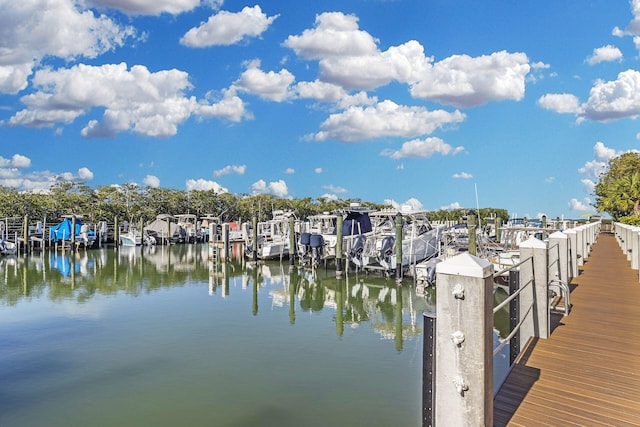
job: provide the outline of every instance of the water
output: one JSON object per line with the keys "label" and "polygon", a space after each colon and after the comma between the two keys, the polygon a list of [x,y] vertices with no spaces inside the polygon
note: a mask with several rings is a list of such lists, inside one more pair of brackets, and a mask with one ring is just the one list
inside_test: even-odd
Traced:
{"label": "water", "polygon": [[0,425],[15,426],[177,426],[418,426],[422,424],[422,312],[435,310],[432,295],[417,295],[410,281],[397,288],[395,280],[352,273],[337,281],[334,271],[321,269],[313,273],[275,262],[263,263],[252,269],[237,260],[223,266],[207,262],[207,245],[181,245],[172,247],[83,250],[75,255],[47,252],[26,258],[0,258]]}

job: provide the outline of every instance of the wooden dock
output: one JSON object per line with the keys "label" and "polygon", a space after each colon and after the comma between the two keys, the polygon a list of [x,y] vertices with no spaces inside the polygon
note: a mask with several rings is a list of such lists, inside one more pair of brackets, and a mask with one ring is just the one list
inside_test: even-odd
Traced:
{"label": "wooden dock", "polygon": [[565,318],[554,317],[553,328],[550,338],[533,340],[521,355],[494,400],[494,426],[640,426],[640,284],[637,271],[633,271],[612,233],[601,233],[580,274],[571,281],[571,313]]}

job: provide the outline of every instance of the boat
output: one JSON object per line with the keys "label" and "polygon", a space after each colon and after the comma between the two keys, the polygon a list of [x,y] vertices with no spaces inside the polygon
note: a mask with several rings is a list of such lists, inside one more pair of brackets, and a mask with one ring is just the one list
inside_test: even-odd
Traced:
{"label": "boat", "polygon": [[336,259],[338,235],[337,237],[338,218],[342,216],[342,249],[341,258],[348,258],[350,253],[358,250],[364,238],[372,233],[372,227],[369,215],[372,211],[357,204],[351,204],[349,208],[337,213],[326,213],[310,216],[304,231],[300,233],[298,255],[303,265],[309,264],[316,266],[323,260]]}
{"label": "boat", "polygon": [[5,238],[0,238],[0,255],[4,255],[6,256],[11,255],[15,255],[17,251],[17,245],[13,242],[3,239]]}
{"label": "boat", "polygon": [[193,214],[178,214],[173,216],[175,217],[178,227],[182,229],[180,232],[182,236],[183,242],[188,243],[196,243],[198,240],[197,216]]}
{"label": "boat", "polygon": [[[399,268],[407,268],[420,262],[437,256],[439,252],[439,242],[446,225],[433,227],[428,220],[427,211],[423,210],[414,210],[404,205],[401,209],[386,209],[370,213],[372,225],[372,232],[369,236],[363,235],[359,239],[356,251],[350,251],[350,259],[356,266],[369,270],[376,270],[388,273]],[[396,217],[400,214],[402,218],[402,256],[401,265],[397,265],[396,254]]]}
{"label": "boat", "polygon": [[172,244],[184,241],[184,235],[181,228],[173,221],[173,216],[166,214],[159,214],[154,221],[149,222],[144,228],[148,235],[161,244]]}
{"label": "boat", "polygon": [[[83,245],[86,249],[92,246],[96,239],[96,234],[90,227],[88,224],[83,224],[81,220],[81,216],[75,215],[64,215],[61,222],[49,229],[49,234],[50,240],[54,243],[61,243],[64,245],[70,243],[72,239],[72,233],[77,246]],[[72,232],[74,220],[75,216],[75,229]]]}
{"label": "boat", "polygon": [[[272,214],[272,219],[265,221],[257,222],[256,232],[257,240],[256,246],[257,250],[256,254],[257,258],[265,260],[272,259],[279,259],[288,258],[290,253],[290,218],[295,218],[294,211],[274,210]],[[253,239],[254,233],[250,232],[247,240],[245,250],[245,256],[249,257],[253,257]]]}

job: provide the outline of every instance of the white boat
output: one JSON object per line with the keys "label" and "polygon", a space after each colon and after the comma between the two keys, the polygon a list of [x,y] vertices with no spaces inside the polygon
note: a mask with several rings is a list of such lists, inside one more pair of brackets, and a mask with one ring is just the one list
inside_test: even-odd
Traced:
{"label": "white boat", "polygon": [[176,220],[177,224],[181,230],[180,232],[183,237],[184,242],[191,243],[196,243],[198,234],[197,223],[197,216],[193,214],[178,214],[173,216]]}
{"label": "white boat", "polygon": [[[294,218],[295,222],[295,216],[292,211],[274,210],[272,220],[262,221],[257,223],[257,258],[262,259],[282,259],[288,257],[290,252],[290,218]],[[253,256],[253,232],[246,244],[245,254],[248,258]]]}
{"label": "white boat", "polygon": [[121,246],[139,246],[143,245],[148,246],[155,245],[156,242],[154,237],[145,234],[144,237],[142,234],[137,228],[133,227],[129,227],[127,231],[120,234],[120,242]]}
{"label": "white boat", "polygon": [[15,255],[17,251],[17,246],[14,242],[8,241],[3,238],[1,239],[0,240],[0,255]]}
{"label": "white boat", "polygon": [[[350,260],[357,266],[370,270],[380,270],[386,273],[393,271],[399,268],[405,268],[438,255],[439,251],[439,241],[446,226],[433,227],[428,220],[427,211],[418,211],[412,210],[404,206],[401,210],[393,209],[387,209],[370,213],[373,228],[371,236],[362,236],[358,243],[358,251],[352,251]],[[402,219],[402,258],[401,265],[397,266],[396,253],[396,218],[399,213]]]}
{"label": "white boat", "polygon": [[357,249],[363,238],[371,234],[372,230],[371,220],[369,216],[371,210],[363,208],[356,204],[352,204],[348,209],[338,213],[326,213],[310,216],[306,227],[300,235],[298,254],[302,264],[318,265],[321,260],[336,259],[338,236],[338,218],[342,216],[342,258],[349,258],[351,252]]}

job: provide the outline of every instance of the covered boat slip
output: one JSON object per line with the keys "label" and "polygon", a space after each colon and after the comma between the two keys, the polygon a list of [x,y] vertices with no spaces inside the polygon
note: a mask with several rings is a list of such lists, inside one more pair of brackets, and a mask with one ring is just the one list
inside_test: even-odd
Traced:
{"label": "covered boat slip", "polygon": [[632,269],[611,233],[601,233],[580,275],[571,281],[571,297],[572,309],[570,315],[556,321],[550,338],[533,340],[523,352],[494,399],[494,426],[508,426],[555,425],[560,426],[579,425],[640,426],[640,298],[640,285],[638,273]]}

